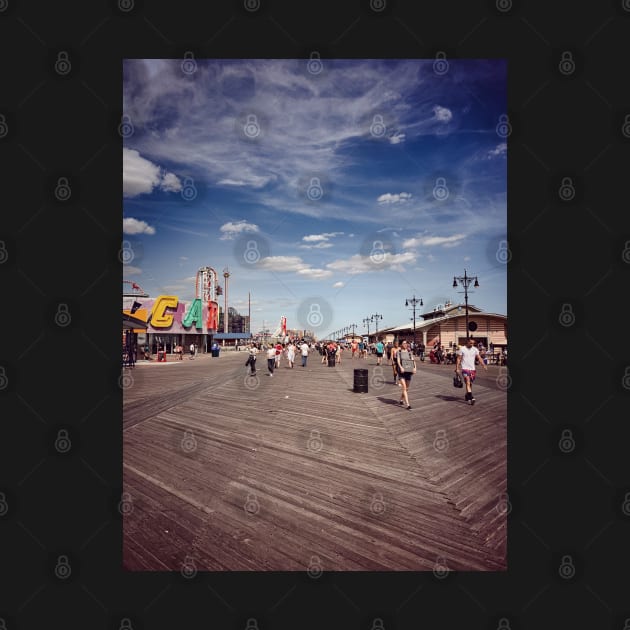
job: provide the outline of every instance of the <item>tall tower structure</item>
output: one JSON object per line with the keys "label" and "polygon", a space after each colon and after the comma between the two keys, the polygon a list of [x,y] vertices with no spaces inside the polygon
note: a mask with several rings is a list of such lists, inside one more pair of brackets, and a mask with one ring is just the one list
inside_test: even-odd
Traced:
{"label": "tall tower structure", "polygon": [[224,284],[224,333],[228,333],[228,279],[230,275],[229,270],[226,266],[223,270]]}
{"label": "tall tower structure", "polygon": [[217,331],[218,323],[218,307],[217,296],[218,294],[217,275],[216,271],[211,267],[208,266],[199,268],[196,278],[196,298],[201,299],[203,304],[207,306],[207,319],[206,326],[208,332],[213,333]]}

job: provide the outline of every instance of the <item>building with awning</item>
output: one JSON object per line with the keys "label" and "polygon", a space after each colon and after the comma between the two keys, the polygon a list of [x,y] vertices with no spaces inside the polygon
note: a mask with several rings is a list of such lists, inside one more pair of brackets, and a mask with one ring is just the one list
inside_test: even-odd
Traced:
{"label": "building with awning", "polygon": [[[468,304],[468,318],[470,331],[466,332],[466,310],[464,304],[446,304],[421,314],[415,321],[415,339],[418,344],[422,343],[427,349],[431,349],[436,343],[440,343],[444,348],[454,347],[465,344],[466,337],[471,336],[478,343],[482,343],[485,348],[494,347],[497,351],[507,347],[507,316],[502,314],[486,312],[474,305]],[[414,338],[414,325],[412,321],[398,326],[386,328],[378,331],[378,337],[385,342],[406,340],[411,342]],[[370,333],[370,342],[375,342],[376,333]]]}

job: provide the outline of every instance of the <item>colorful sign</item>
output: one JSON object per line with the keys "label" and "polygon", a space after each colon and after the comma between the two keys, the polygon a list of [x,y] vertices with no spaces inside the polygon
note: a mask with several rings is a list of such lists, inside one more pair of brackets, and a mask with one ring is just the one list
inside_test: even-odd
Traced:
{"label": "colorful sign", "polygon": [[154,299],[132,298],[123,299],[123,312],[129,314],[135,302],[140,303],[134,312],[134,316],[148,323],[146,333],[179,334],[193,333],[204,334],[216,332],[218,320],[218,303],[210,301],[205,305],[199,297],[189,302],[181,302],[177,296],[161,295]]}

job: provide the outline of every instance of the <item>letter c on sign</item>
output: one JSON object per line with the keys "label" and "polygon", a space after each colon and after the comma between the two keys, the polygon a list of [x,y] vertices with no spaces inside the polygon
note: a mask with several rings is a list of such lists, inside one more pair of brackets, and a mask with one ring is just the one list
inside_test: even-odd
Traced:
{"label": "letter c on sign", "polygon": [[159,296],[155,302],[151,314],[150,325],[156,328],[169,328],[173,322],[173,315],[164,313],[167,308],[171,308],[176,309],[178,305],[178,298],[175,296]]}

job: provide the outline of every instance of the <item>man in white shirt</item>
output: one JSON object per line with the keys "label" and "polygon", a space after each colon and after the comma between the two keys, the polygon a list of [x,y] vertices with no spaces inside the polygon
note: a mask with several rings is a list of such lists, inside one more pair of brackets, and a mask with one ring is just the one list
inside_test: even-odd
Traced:
{"label": "man in white shirt", "polygon": [[267,351],[268,367],[269,377],[273,377],[276,359],[276,350],[273,344],[269,344]]}
{"label": "man in white shirt", "polygon": [[249,349],[249,354],[248,359],[246,365],[249,365],[250,369],[250,374],[255,376],[256,372],[256,362],[258,351],[257,347],[251,342]]}
{"label": "man in white shirt", "polygon": [[302,367],[306,367],[309,348],[308,344],[307,344],[304,340],[300,346],[300,348],[302,359]]}
{"label": "man in white shirt", "polygon": [[457,356],[456,372],[460,373],[464,380],[466,389],[465,400],[470,402],[471,406],[475,403],[475,399],[472,393],[472,384],[475,380],[476,368],[476,364],[478,361],[487,372],[487,368],[482,359],[478,350],[473,344],[473,339],[469,337],[465,346],[458,351]]}

